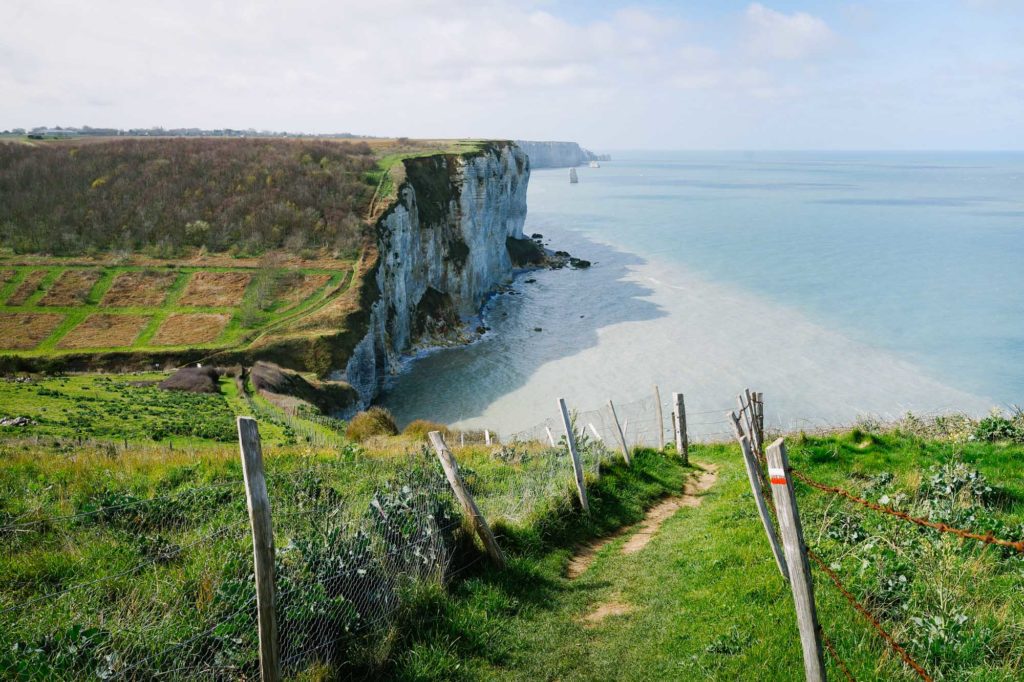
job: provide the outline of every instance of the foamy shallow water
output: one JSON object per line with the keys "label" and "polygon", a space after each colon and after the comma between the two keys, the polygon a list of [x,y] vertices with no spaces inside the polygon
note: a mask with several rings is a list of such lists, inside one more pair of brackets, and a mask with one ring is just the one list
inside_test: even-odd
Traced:
{"label": "foamy shallow water", "polygon": [[[1014,288],[1016,247],[1000,245],[1000,261],[979,245],[977,254],[965,253],[962,231],[945,246],[932,239],[915,254],[916,241],[903,234],[890,240],[899,257],[884,253],[864,267],[872,276],[861,281],[832,276],[858,271],[859,245],[846,250],[843,243],[883,238],[864,229],[853,235],[835,231],[836,220],[864,221],[865,217],[839,200],[860,201],[877,187],[821,182],[821,188],[804,177],[781,189],[736,180],[696,189],[680,177],[762,172],[726,164],[726,169],[659,167],[637,162],[622,169],[581,169],[581,184],[570,189],[562,171],[538,171],[531,180],[529,231],[540,231],[555,246],[596,262],[591,270],[538,272],[517,278],[513,293],[496,296],[484,314],[492,331],[474,345],[426,354],[395,379],[382,401],[403,421],[423,417],[472,428],[487,427],[506,434],[526,429],[556,414],[557,397],[585,410],[649,397],[656,382],[665,398],[672,390],[686,393],[688,412],[704,412],[732,405],[738,391],[748,386],[766,393],[766,420],[784,428],[849,423],[863,414],[894,418],[904,413],[983,412],[1015,392],[1021,374],[999,369],[1021,353],[1014,344],[1024,337],[1024,306]],[[882,226],[905,222],[910,230],[949,231],[947,210],[926,202],[925,206],[899,204],[881,209],[873,202],[868,209]],[[987,218],[963,211],[967,228],[977,223],[1007,239],[1017,233],[1013,199],[1009,194],[999,216]],[[981,298],[956,299],[936,294],[943,278],[972,277],[966,290],[993,293],[993,309],[979,308]],[[932,265],[945,248],[959,250],[953,273],[927,271],[923,286],[908,291],[906,280],[919,280],[914,258]],[[756,210],[787,213],[786,221],[774,214],[761,221],[769,236],[736,230],[737,212]],[[629,196],[609,195],[609,182],[620,192],[634,180],[655,175],[676,201],[650,198],[651,184],[639,183]],[[836,175],[834,164],[808,170],[800,162],[800,173]],[[690,431],[713,433],[723,425],[697,423]],[[927,186],[906,191],[907,199],[940,190]],[[828,226],[816,241],[807,238],[808,230],[821,223]],[[987,337],[992,356],[975,350]],[[693,209],[694,196],[713,206]],[[890,169],[881,178],[892,195]],[[888,257],[895,257],[901,267],[883,267]],[[797,261],[793,248],[806,250]]]}

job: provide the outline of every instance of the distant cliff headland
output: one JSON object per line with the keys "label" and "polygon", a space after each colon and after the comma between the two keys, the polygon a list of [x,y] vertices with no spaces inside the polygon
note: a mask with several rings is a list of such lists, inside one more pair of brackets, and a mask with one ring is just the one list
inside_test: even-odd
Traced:
{"label": "distant cliff headland", "polygon": [[608,154],[600,155],[583,148],[577,142],[551,141],[533,141],[517,140],[516,144],[529,156],[531,167],[535,169],[548,168],[571,167],[586,164],[592,161],[607,161],[612,159]]}

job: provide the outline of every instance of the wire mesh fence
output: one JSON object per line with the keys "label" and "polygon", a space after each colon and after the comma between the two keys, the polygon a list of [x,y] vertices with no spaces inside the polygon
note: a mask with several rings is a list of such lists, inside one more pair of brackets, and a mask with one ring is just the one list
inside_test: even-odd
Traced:
{"label": "wire mesh fence", "polygon": [[[676,428],[674,419],[675,407],[671,398],[658,397],[652,392],[651,397],[624,403],[612,403],[593,409],[572,411],[576,432],[602,444],[608,450],[622,450],[621,438],[625,439],[628,448],[641,447],[659,448],[675,443]],[[690,442],[713,442],[729,440],[732,435],[731,424],[725,414],[736,407],[723,402],[717,409],[705,402],[699,402],[699,410],[691,411],[684,406],[686,432]],[[530,442],[547,443],[553,446],[564,442],[565,427],[562,419],[556,414],[529,428],[511,434],[503,439],[512,442]]]}
{"label": "wire mesh fence", "polygon": [[145,671],[183,665],[208,678],[218,668],[233,676],[237,670],[231,652],[242,644],[223,630],[223,623],[236,622],[251,626],[253,613],[243,593],[235,591],[251,573],[252,555],[241,480],[230,483],[192,488],[174,494],[137,499],[127,494],[108,494],[83,502],[73,514],[23,518],[0,528],[10,562],[17,562],[17,582],[8,582],[0,596],[0,678],[33,680],[141,677]]}
{"label": "wire mesh fence", "polygon": [[[241,471],[233,467],[230,479],[164,492],[132,494],[113,484],[84,499],[74,499],[60,508],[0,516],[0,536],[7,550],[0,572],[13,577],[0,594],[0,678],[29,680],[100,679],[255,679],[260,667],[252,538]],[[265,461],[275,543],[276,613],[282,673],[290,677],[343,662],[352,645],[379,636],[392,625],[405,591],[422,581],[445,581],[484,558],[468,534],[466,522],[434,453],[425,446],[404,456],[370,457],[342,446],[341,423],[331,419],[314,420],[276,408],[242,392],[257,417],[286,426],[321,454],[268,456]],[[510,436],[481,430],[449,433],[448,442],[457,452],[462,479],[489,523],[524,524],[541,515],[576,506],[576,482],[565,424],[559,415]],[[569,424],[586,482],[600,477],[603,466],[622,460],[622,437],[629,448],[673,443],[673,405],[651,398],[572,414]],[[725,428],[724,410],[697,414],[696,424]],[[199,466],[199,460],[178,455],[170,468]],[[131,455],[126,442],[117,457]]]}

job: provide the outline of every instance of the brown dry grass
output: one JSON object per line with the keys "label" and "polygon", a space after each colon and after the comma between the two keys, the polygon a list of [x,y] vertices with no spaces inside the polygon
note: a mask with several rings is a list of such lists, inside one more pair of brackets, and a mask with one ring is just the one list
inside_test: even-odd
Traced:
{"label": "brown dry grass", "polygon": [[161,268],[172,267],[225,268],[243,268],[256,269],[262,267],[270,254],[277,260],[277,266],[298,269],[317,269],[334,270],[351,269],[353,262],[336,258],[327,252],[315,253],[309,258],[303,258],[296,254],[284,252],[269,252],[261,257],[242,258],[227,254],[208,253],[197,250],[188,256],[170,259],[150,257],[143,254],[84,256],[45,256],[33,254],[0,255],[0,266],[60,266],[64,267],[77,266],[95,267],[112,266],[131,266]]}
{"label": "brown dry grass", "polygon": [[34,348],[50,335],[53,331],[63,320],[65,316],[60,314],[46,313],[0,313],[0,348],[8,350],[26,350]]}
{"label": "brown dry grass", "polygon": [[24,304],[28,298],[34,294],[38,289],[40,283],[48,273],[43,270],[36,270],[28,273],[8,299],[5,305],[12,306],[19,306]]}
{"label": "brown dry grass", "polygon": [[113,307],[157,307],[162,305],[167,295],[167,291],[178,277],[178,273],[172,271],[145,270],[124,272],[117,276],[102,300],[102,305]]}
{"label": "brown dry grass", "polygon": [[207,307],[225,307],[236,306],[241,303],[245,290],[252,278],[252,274],[247,272],[230,272],[200,271],[193,274],[188,283],[184,292],[177,303],[182,306]]}
{"label": "brown dry grass", "polygon": [[294,280],[286,283],[279,297],[284,301],[293,304],[298,303],[307,299],[314,293],[322,288],[329,281],[331,276],[328,274],[307,274],[294,278]]}
{"label": "brown dry grass", "polygon": [[229,315],[224,314],[192,313],[172,314],[161,324],[152,341],[152,345],[184,345],[208,343],[215,341],[229,321]]}
{"label": "brown dry grass", "polygon": [[0,270],[0,283],[6,283],[10,281],[13,277],[16,271],[13,270]]}
{"label": "brown dry grass", "polygon": [[69,269],[62,273],[38,303],[44,306],[75,306],[85,303],[92,288],[100,277],[100,271],[91,269],[87,270]]}
{"label": "brown dry grass", "polygon": [[61,348],[110,348],[131,346],[151,318],[147,316],[98,313],[89,316],[64,336],[57,345]]}

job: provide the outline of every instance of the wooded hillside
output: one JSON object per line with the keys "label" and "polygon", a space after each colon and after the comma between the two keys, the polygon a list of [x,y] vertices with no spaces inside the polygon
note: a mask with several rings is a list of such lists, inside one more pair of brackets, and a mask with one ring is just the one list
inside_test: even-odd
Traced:
{"label": "wooded hillside", "polygon": [[197,246],[211,251],[253,255],[269,249],[301,250],[326,248],[338,256],[351,256],[359,249],[365,227],[361,219],[374,191],[367,175],[376,168],[376,159],[367,143],[312,140],[222,139],[113,139],[100,141],[75,141],[37,144],[0,143],[0,244],[16,251],[70,255],[122,250],[169,258]]}

